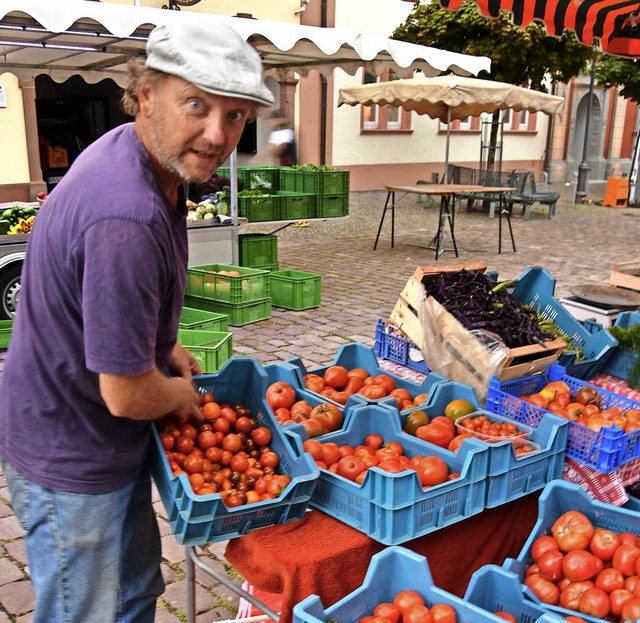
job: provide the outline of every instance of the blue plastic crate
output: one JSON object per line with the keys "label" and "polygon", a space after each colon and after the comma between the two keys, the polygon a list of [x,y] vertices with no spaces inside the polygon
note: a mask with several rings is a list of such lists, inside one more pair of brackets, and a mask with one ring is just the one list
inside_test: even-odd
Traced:
{"label": "blue plastic crate", "polygon": [[[546,411],[527,439],[537,448],[536,452],[516,456],[513,442],[506,440],[495,443],[489,443],[478,440],[488,447],[488,480],[485,507],[491,508],[526,495],[542,488],[553,479],[562,477],[568,430],[568,421]],[[446,382],[435,387],[426,404],[417,408],[426,412],[430,419],[443,414],[447,404],[456,398],[466,400],[479,410],[480,408],[475,392],[471,387],[457,382]],[[518,421],[490,410],[489,417],[492,415]],[[400,416],[400,421],[403,426],[410,410]],[[471,441],[465,439],[463,446]]]}
{"label": "blue plastic crate", "polygon": [[232,508],[226,507],[220,494],[196,495],[192,489],[186,475],[173,476],[155,427],[153,427],[153,442],[149,462],[149,467],[164,506],[169,524],[177,541],[187,546],[193,546],[238,537],[263,527],[295,521],[303,517],[320,472],[309,455],[295,453],[282,429],[277,423],[263,399],[268,378],[258,361],[247,357],[231,357],[216,374],[193,377],[200,392],[211,391],[219,403],[243,403],[262,427],[266,426],[272,433],[271,447],[280,457],[279,470],[293,478],[279,498]]}
{"label": "blue plastic crate", "polygon": [[584,359],[575,362],[575,351],[566,351],[562,353],[558,362],[567,368],[568,375],[582,379],[591,379],[598,373],[617,345],[617,340],[605,329],[592,333],[573,317],[569,311],[553,296],[555,288],[555,280],[545,269],[538,267],[530,267],[520,276],[513,286],[512,295],[515,299],[535,309],[545,318],[553,320],[558,327],[573,339],[576,346],[582,348]]}
{"label": "blue plastic crate", "polygon": [[375,607],[382,602],[392,602],[394,597],[402,590],[414,590],[424,598],[427,608],[439,603],[451,604],[456,613],[457,620],[476,623],[504,623],[504,620],[472,603],[435,586],[425,557],[402,547],[393,546],[386,548],[373,556],[361,587],[357,589],[326,609],[317,595],[311,595],[295,605],[293,612],[293,623],[325,623],[329,621],[344,623],[358,623],[362,617],[372,614]]}
{"label": "blue plastic crate", "polygon": [[[361,486],[323,468],[311,501],[312,505],[386,545],[396,545],[429,533],[481,512],[484,508],[487,468],[487,449],[481,444],[469,445],[455,453],[434,446],[402,432],[395,411],[381,405],[355,405],[349,410],[344,429],[318,437],[319,441],[356,446],[364,442],[367,435],[374,432],[381,435],[385,442],[399,441],[408,457],[434,455],[446,462],[451,473],[460,473],[459,477],[426,489],[421,486],[414,469],[392,474],[375,467],[369,468]],[[300,452],[306,435],[301,427],[289,427],[288,433]]]}
{"label": "blue plastic crate", "polygon": [[[607,360],[602,369],[601,372],[611,375],[624,380],[628,380],[630,372],[640,357],[640,353],[634,351],[628,348],[618,346]],[[614,325],[623,328],[627,328],[631,325],[636,324],[640,324],[640,312],[621,312],[616,319]]]}
{"label": "blue plastic crate", "polygon": [[[525,598],[519,576],[515,573],[498,566],[490,564],[482,567],[473,573],[464,596],[465,600],[491,613],[504,612],[513,615],[518,623],[534,623],[542,617],[549,621],[548,611],[540,605]],[[560,617],[552,615],[553,620],[560,621]]]}
{"label": "blue plastic crate", "polygon": [[[373,348],[355,342],[341,346],[332,364],[318,368],[307,370],[300,358],[293,358],[287,361],[299,368],[300,382],[304,386],[302,379],[305,374],[311,373],[323,376],[327,368],[332,365],[339,365],[348,369],[363,368],[371,375],[385,374],[394,380],[397,388],[407,389],[414,397],[423,393],[429,394],[437,384],[448,381],[445,377],[431,371],[420,384],[415,383],[380,368]],[[363,403],[384,404],[394,408],[398,405],[394,398],[387,397],[376,399],[367,398],[357,393],[354,398]]]}
{"label": "blue plastic crate", "polygon": [[414,361],[411,357],[411,351],[417,351],[421,355],[420,350],[412,341],[401,336],[397,336],[387,332],[385,324],[383,320],[377,320],[374,348],[375,355],[379,358],[391,361],[407,367],[416,371],[428,374],[430,371],[424,360]]}
{"label": "blue plastic crate", "polygon": [[[539,498],[538,507],[538,518],[534,527],[517,558],[505,561],[504,568],[517,574],[522,583],[526,569],[532,562],[530,552],[533,543],[539,536],[550,533],[553,523],[564,513],[571,510],[576,510],[586,515],[594,526],[620,533],[629,531],[637,534],[639,523],[637,512],[594,500],[578,485],[561,480],[555,480],[546,486]],[[528,588],[523,587],[525,596],[545,609],[562,617],[569,615],[577,615],[575,611],[541,603]],[[602,619],[580,613],[579,616],[594,623],[602,623]]]}
{"label": "blue plastic crate", "polygon": [[[548,367],[544,373],[500,383],[495,377],[491,378],[487,399],[487,409],[533,427],[537,425],[547,410],[523,400],[520,396],[536,393],[551,381],[563,381],[568,385],[573,396],[582,388],[588,386],[595,388],[601,396],[601,409],[617,405],[624,411],[631,408],[640,409],[640,403],[570,376],[566,372],[566,368],[557,364]],[[603,473],[608,473],[617,469],[622,465],[640,457],[640,430],[627,433],[615,426],[595,431],[573,421],[569,421],[566,451],[566,456],[581,462]]]}

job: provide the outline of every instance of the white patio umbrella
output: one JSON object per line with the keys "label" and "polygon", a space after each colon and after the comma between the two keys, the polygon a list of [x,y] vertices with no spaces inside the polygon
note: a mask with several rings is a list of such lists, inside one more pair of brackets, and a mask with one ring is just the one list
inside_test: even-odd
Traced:
{"label": "white patio umbrella", "polygon": [[451,121],[455,119],[465,119],[470,116],[478,116],[482,113],[492,113],[496,110],[509,109],[552,114],[559,112],[563,104],[564,98],[505,83],[451,75],[430,78],[416,78],[373,83],[341,88],[339,92],[338,106],[345,104],[354,106],[359,104],[370,105],[391,105],[439,119],[447,124],[445,156],[445,184],[447,180],[447,173],[449,158],[450,128]]}

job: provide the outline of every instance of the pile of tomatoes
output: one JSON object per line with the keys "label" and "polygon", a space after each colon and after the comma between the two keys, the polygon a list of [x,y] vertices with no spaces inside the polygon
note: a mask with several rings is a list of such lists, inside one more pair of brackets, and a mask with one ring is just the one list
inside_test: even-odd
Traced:
{"label": "pile of tomatoes", "polygon": [[195,494],[206,495],[219,493],[228,508],[277,498],[292,480],[288,475],[276,473],[281,458],[270,446],[272,435],[268,427],[260,426],[243,404],[218,404],[210,392],[201,394],[201,405],[202,421],[192,420],[182,423],[172,416],[165,417],[157,423],[159,437],[174,477],[185,473]]}
{"label": "pile of tomatoes", "polygon": [[362,444],[354,446],[348,444],[340,445],[333,442],[321,442],[315,439],[306,439],[303,443],[303,449],[310,454],[319,467],[341,476],[360,485],[364,480],[367,470],[371,467],[377,467],[389,473],[398,473],[409,470],[415,470],[423,488],[434,486],[459,477],[459,473],[450,473],[447,463],[437,456],[414,456],[410,459],[404,453],[404,449],[399,442],[393,441],[385,443],[381,435],[373,433],[366,436]]}
{"label": "pile of tomatoes", "polygon": [[587,385],[581,388],[576,394],[572,396],[570,387],[562,381],[554,381],[545,385],[539,392],[520,397],[535,405],[548,410],[555,414],[597,431],[604,427],[617,426],[625,432],[629,433],[640,428],[640,410],[633,408],[623,411],[619,406],[610,406],[605,409],[601,409],[601,395],[593,386]]}
{"label": "pile of tomatoes", "polygon": [[483,414],[476,416],[465,416],[457,425],[470,432],[489,437],[512,437],[525,435],[527,431],[522,430],[518,428],[516,422],[508,422],[496,420],[492,420],[487,416]]}
{"label": "pile of tomatoes", "polygon": [[[375,607],[372,614],[360,618],[358,623],[458,623],[456,610],[448,603],[436,603],[429,607],[422,596],[416,591],[407,589],[397,593],[392,602],[382,602]],[[512,623],[516,623],[516,618],[510,614],[503,611],[494,613]]]}
{"label": "pile of tomatoes", "polygon": [[640,538],[632,532],[617,533],[611,530],[594,526],[587,516],[575,509],[562,514],[552,525],[551,533],[540,536],[533,542],[530,554],[532,561],[525,573],[525,584],[543,603],[555,605],[587,615],[617,623],[635,622],[640,620]]}
{"label": "pile of tomatoes", "polygon": [[327,402],[318,404],[314,408],[307,400],[299,400],[295,388],[283,381],[276,381],[267,388],[265,398],[267,403],[274,413],[275,417],[279,424],[283,425],[295,423],[300,423],[304,428],[308,437],[315,437],[340,429],[343,423],[343,414],[339,407],[332,403]]}
{"label": "pile of tomatoes", "polygon": [[349,369],[339,365],[334,365],[327,368],[322,376],[313,373],[305,374],[304,379],[305,387],[309,390],[326,397],[340,404],[346,404],[349,396],[356,393],[370,399],[375,400],[389,396],[395,398],[399,411],[423,404],[427,398],[426,392],[414,396],[406,388],[397,388],[395,381],[391,376],[384,374],[371,375],[368,371],[362,368],[355,368]]}

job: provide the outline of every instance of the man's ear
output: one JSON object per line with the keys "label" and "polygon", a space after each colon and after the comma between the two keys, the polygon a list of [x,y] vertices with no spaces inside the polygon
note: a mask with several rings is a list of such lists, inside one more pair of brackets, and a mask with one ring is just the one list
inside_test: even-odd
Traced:
{"label": "man's ear", "polygon": [[140,109],[140,113],[145,116],[149,116],[150,111],[151,107],[151,102],[152,90],[149,83],[144,83],[139,86],[137,94]]}

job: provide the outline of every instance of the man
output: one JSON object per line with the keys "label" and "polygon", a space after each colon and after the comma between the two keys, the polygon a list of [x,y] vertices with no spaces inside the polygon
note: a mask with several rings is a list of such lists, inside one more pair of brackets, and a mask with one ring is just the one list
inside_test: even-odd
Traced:
{"label": "man", "polygon": [[188,249],[184,182],[205,182],[235,148],[248,118],[274,102],[262,79],[260,59],[255,51],[230,27],[184,25],[156,27],[148,41],[146,63],[133,64],[123,103],[136,122],[113,129],[83,152],[43,205],[30,238],[23,274],[21,298],[0,389],[0,454],[15,513],[25,529],[29,567],[36,594],[34,623],[153,622],[156,599],[164,591],[160,570],[160,541],[144,462],[150,445],[150,422],[171,412],[183,419],[199,415],[199,400],[190,376],[201,371],[196,362],[176,340],[185,286]]}
{"label": "man", "polygon": [[283,112],[275,111],[268,115],[269,123],[272,129],[268,142],[259,153],[254,156],[249,163],[253,164],[275,164],[281,166],[292,166],[297,164],[297,152],[294,129]]}

